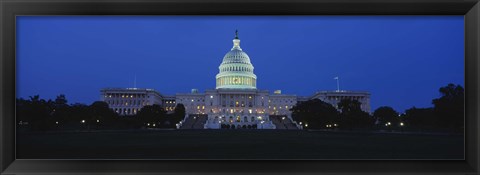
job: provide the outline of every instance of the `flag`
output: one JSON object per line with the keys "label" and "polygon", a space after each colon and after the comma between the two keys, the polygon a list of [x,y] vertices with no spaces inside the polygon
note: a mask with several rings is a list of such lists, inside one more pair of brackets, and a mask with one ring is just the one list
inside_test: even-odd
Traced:
{"label": "flag", "polygon": [[333,78],[336,80],[338,80],[338,76]]}

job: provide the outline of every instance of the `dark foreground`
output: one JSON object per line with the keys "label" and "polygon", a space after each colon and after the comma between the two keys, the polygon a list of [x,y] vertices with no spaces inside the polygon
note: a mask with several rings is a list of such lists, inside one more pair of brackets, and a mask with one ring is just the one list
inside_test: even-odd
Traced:
{"label": "dark foreground", "polygon": [[315,131],[311,132],[307,131],[270,130],[266,131],[256,130],[166,130],[162,131],[133,131],[99,132],[42,133],[17,133],[17,159],[24,159],[464,159],[464,142],[463,135],[440,135],[376,133],[340,133]]}

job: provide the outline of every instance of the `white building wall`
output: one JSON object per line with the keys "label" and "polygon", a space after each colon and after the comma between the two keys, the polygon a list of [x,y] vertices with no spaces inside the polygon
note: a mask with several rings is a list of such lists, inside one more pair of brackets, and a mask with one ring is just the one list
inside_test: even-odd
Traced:
{"label": "white building wall", "polygon": [[290,109],[295,105],[297,104],[297,96],[295,95],[289,95],[275,94],[271,94],[269,98],[269,114],[272,115],[286,115],[289,117],[291,117],[291,113]]}
{"label": "white building wall", "polygon": [[370,94],[369,92],[361,91],[321,91],[316,93],[310,98],[313,99],[319,99],[325,102],[329,103],[333,106],[338,109],[338,104],[341,100],[345,99],[356,100],[360,102],[361,104],[361,109],[366,112],[370,113],[371,112],[370,101]]}
{"label": "white building wall", "polygon": [[125,116],[130,115],[134,115],[140,111],[144,106],[149,105],[157,104],[158,105],[162,105],[162,95],[154,90],[152,89],[127,88],[126,88],[105,88],[100,91],[101,95],[99,100],[106,102],[109,106],[109,107],[120,115]]}

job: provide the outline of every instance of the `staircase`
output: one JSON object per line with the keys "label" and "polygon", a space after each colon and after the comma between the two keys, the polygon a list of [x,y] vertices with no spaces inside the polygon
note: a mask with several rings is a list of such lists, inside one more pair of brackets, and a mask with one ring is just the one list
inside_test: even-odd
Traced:
{"label": "staircase", "polygon": [[291,120],[291,119],[286,116],[282,115],[269,115],[270,119],[276,127],[276,129],[296,130],[298,130],[298,128]]}
{"label": "staircase", "polygon": [[208,117],[206,116],[208,115],[189,115],[185,120],[185,121],[179,129],[204,129],[204,125],[206,122]]}

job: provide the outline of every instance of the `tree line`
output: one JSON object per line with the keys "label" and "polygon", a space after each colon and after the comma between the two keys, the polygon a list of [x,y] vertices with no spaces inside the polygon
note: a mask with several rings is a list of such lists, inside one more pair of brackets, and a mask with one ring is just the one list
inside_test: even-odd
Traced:
{"label": "tree line", "polygon": [[177,123],[181,121],[185,115],[185,109],[183,104],[177,104],[174,112],[169,114],[159,105],[146,105],[133,116],[121,116],[110,108],[106,102],[100,101],[96,101],[89,105],[77,103],[72,104],[68,104],[65,95],[60,95],[54,100],[50,100],[40,99],[39,94],[26,99],[20,98],[16,99],[16,120],[20,130],[46,131],[47,130],[83,130],[122,129],[158,128],[175,128]]}
{"label": "tree line", "polygon": [[330,104],[319,99],[315,99],[300,103],[296,105],[291,109],[292,113],[292,118],[307,129],[336,129],[351,130],[355,129],[378,130],[400,130],[423,131],[435,131],[462,132],[464,128],[464,89],[461,85],[448,84],[447,86],[439,88],[440,97],[432,100],[433,107],[425,108],[419,108],[413,107],[406,110],[402,113],[395,111],[392,107],[386,106],[382,106],[378,108],[371,114],[361,110],[361,103],[355,100],[344,99],[337,104],[338,109]]}

